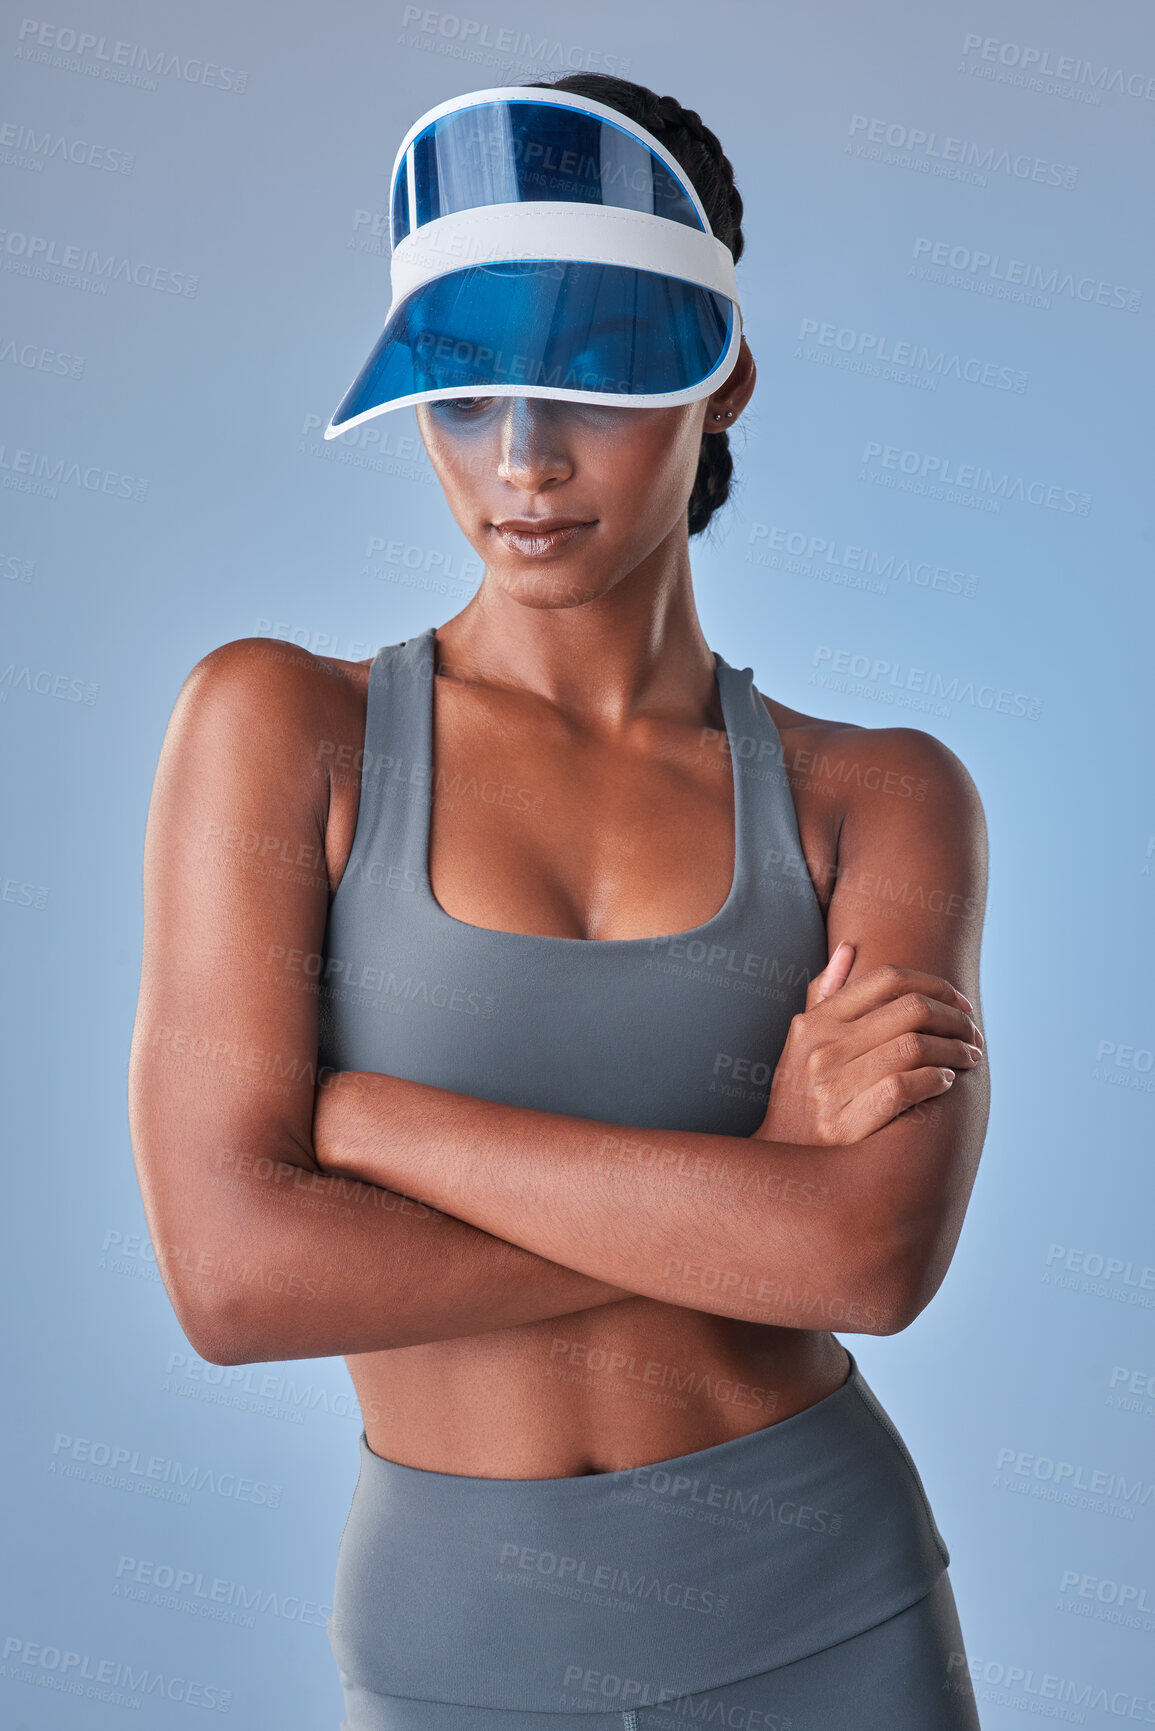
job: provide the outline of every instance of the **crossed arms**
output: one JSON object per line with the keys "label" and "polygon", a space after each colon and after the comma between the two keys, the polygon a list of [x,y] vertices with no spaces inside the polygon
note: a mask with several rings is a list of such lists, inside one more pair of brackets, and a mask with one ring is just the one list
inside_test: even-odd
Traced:
{"label": "crossed arms", "polygon": [[[362,1352],[486,1332],[640,1295],[757,1322],[886,1334],[907,1325],[936,1292],[956,1247],[988,1116],[985,1063],[958,1076],[948,1093],[900,1114],[864,1139],[832,1145],[638,1129],[502,1105],[388,1076],[340,1072],[317,1088],[317,996],[279,984],[267,960],[278,945],[321,953],[328,902],[329,743],[352,734],[347,694],[332,671],[290,646],[243,639],[207,656],[186,680],[162,747],[146,836],[144,961],[130,1069],[130,1116],[135,1159],[157,1258],[179,1320],[197,1352],[218,1364]],[[978,950],[985,882],[985,833],[974,787],[956,758],[926,734],[858,729],[864,748],[927,784],[920,805],[863,789],[847,807],[827,921],[830,950],[845,936],[857,946],[848,992],[882,963],[942,976],[968,996],[978,1022]],[[258,873],[242,839],[255,835],[266,858],[298,864]],[[899,877],[919,891],[896,902],[876,888]]]}

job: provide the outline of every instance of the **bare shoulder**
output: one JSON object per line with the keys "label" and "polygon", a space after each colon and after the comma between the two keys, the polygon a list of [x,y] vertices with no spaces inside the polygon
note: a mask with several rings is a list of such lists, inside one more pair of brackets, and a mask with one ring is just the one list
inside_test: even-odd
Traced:
{"label": "bare shoulder", "polygon": [[881,792],[920,808],[929,821],[965,827],[983,826],[983,812],[978,790],[964,763],[943,741],[920,729],[901,726],[871,727],[805,714],[760,693],[782,741],[783,763],[796,799],[809,793],[820,798],[828,811],[833,803],[843,818],[864,805],[878,809],[868,796]]}
{"label": "bare shoulder", "polygon": [[886,962],[948,978],[979,1006],[979,953],[987,893],[988,845],[985,815],[974,781],[960,758],[939,739],[919,729],[899,726],[870,728],[808,715],[764,698],[781,738],[784,767],[798,815],[800,836],[825,916],[830,953],[843,939],[855,945],[855,973]]}
{"label": "bare shoulder", "polygon": [[170,739],[195,737],[207,747],[215,746],[230,757],[239,747],[250,761],[268,767],[277,761],[300,770],[300,752],[307,751],[322,782],[334,761],[362,745],[369,662],[357,663],[317,655],[301,646],[257,636],[231,640],[210,651],[191,669],[180,691],[169,727]]}
{"label": "bare shoulder", "polygon": [[302,646],[265,637],[246,637],[228,641],[209,652],[190,670],[180,697],[221,710],[291,724],[362,699],[370,662],[352,662],[315,654]]}
{"label": "bare shoulder", "polygon": [[356,821],[370,663],[355,663],[319,656],[298,645],[250,636],[226,642],[197,661],[183,682],[165,731],[150,803],[148,856],[162,858],[184,852],[192,827],[205,834],[294,837],[306,851],[324,856],[332,889],[339,881],[351,844]]}

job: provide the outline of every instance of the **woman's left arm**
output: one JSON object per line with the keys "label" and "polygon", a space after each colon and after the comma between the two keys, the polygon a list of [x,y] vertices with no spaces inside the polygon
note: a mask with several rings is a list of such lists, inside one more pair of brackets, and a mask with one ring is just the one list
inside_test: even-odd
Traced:
{"label": "woman's left arm", "polygon": [[[385,1075],[338,1071],[318,1091],[312,1143],[323,1168],[398,1190],[534,1253],[637,1294],[756,1322],[882,1334],[908,1326],[938,1288],[954,1251],[981,1151],[989,1098],[985,1061],[958,1076],[949,1093],[906,1111],[860,1141],[826,1146],[624,1126],[498,1103]],[[885,964],[944,977],[970,999],[977,1024],[979,951],[986,885],[986,837],[982,809],[970,776],[948,747],[916,729],[845,729],[836,785],[845,795],[827,923],[829,953],[845,938],[857,951],[847,990],[862,975]]]}

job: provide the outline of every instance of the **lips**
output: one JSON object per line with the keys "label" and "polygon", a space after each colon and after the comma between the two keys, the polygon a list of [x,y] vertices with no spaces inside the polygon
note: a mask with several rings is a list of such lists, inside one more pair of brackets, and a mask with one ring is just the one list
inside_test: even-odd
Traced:
{"label": "lips", "polygon": [[509,549],[530,557],[546,557],[567,547],[585,531],[595,526],[594,522],[562,517],[542,517],[526,519],[509,519],[492,526]]}

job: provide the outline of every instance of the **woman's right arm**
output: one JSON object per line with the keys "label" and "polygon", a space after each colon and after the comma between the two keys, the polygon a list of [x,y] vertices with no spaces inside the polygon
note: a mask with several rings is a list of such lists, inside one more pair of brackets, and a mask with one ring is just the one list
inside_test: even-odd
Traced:
{"label": "woman's right arm", "polygon": [[163,743],[149,811],[145,848],[143,972],[128,1075],[131,1138],[149,1229],[169,1297],[192,1347],[210,1362],[235,1363],[366,1352],[482,1333],[614,1302],[633,1295],[540,1257],[384,1188],[321,1173],[311,1143],[318,1046],[318,999],[312,981],[278,963],[291,952],[321,953],[329,901],[326,843],[334,761],[360,761],[364,727],[345,675],[296,646],[249,638],[223,645],[196,665],[179,694]]}

